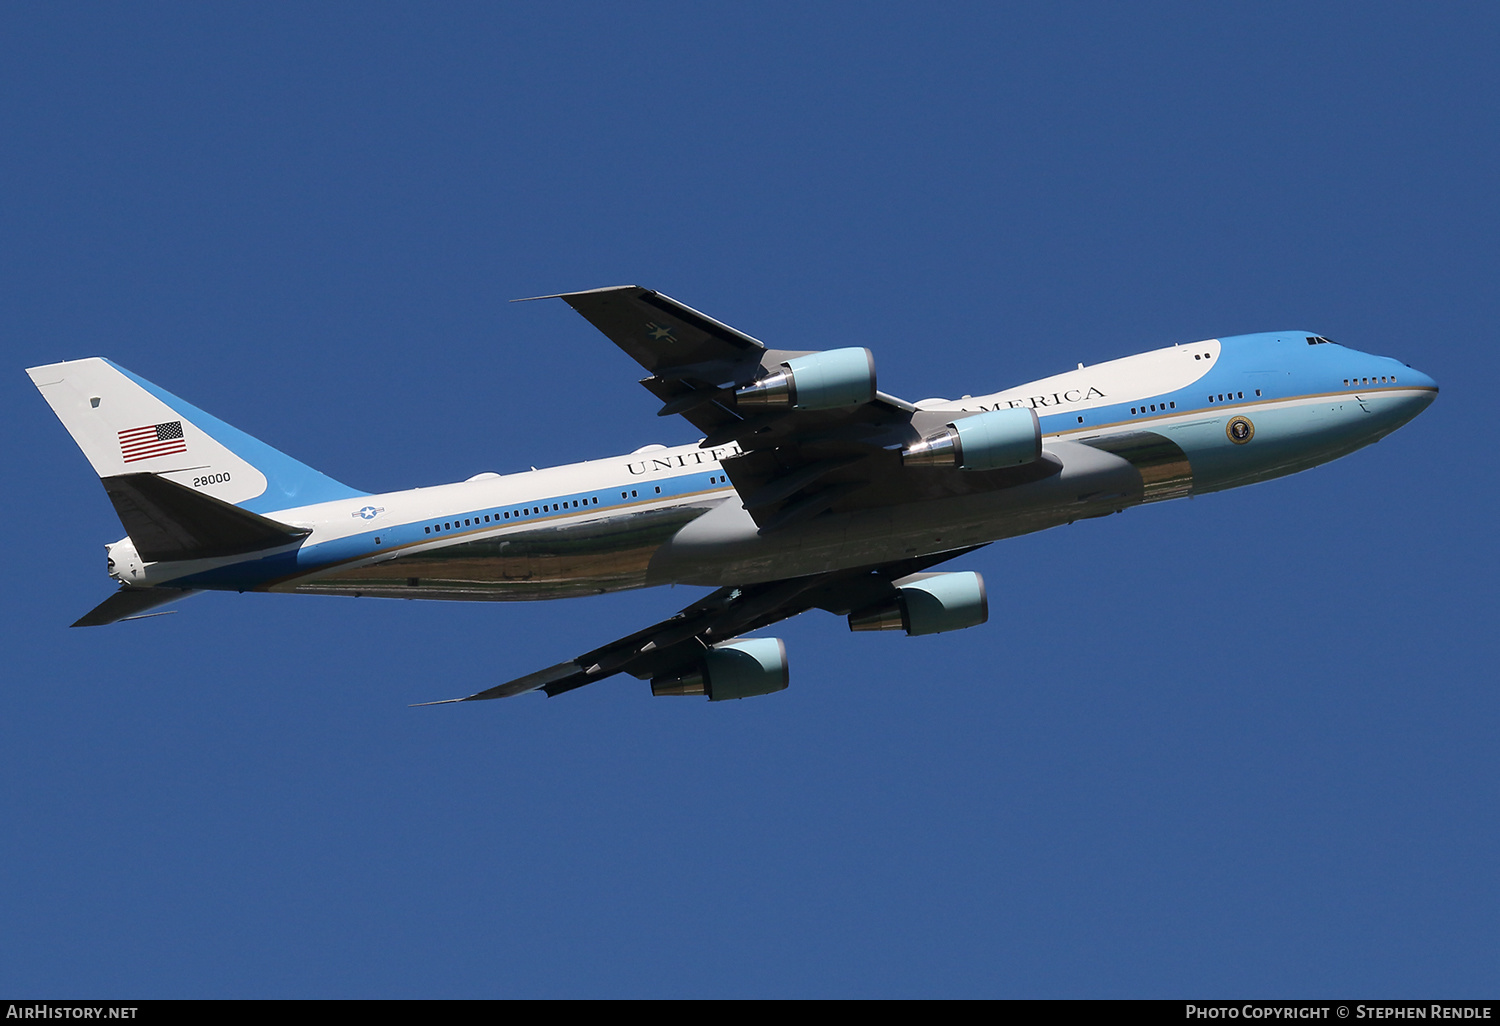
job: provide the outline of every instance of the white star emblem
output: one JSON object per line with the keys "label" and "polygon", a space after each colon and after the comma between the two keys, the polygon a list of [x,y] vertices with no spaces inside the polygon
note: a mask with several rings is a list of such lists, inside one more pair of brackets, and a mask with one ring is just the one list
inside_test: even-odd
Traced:
{"label": "white star emblem", "polygon": [[648,322],[647,327],[651,338],[658,341],[674,342],[678,341],[673,337],[671,328],[659,325],[653,322]]}

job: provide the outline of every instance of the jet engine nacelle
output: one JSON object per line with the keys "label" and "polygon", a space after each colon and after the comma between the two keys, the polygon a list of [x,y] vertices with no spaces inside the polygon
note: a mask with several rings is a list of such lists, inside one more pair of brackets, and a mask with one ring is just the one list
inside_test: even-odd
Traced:
{"label": "jet engine nacelle", "polygon": [[707,650],[698,667],[688,673],[678,676],[653,678],[651,692],[655,695],[706,695],[712,702],[774,693],[788,687],[789,677],[784,641],[777,638],[738,638],[715,645]]}
{"label": "jet engine nacelle", "polygon": [[902,458],[904,465],[951,468],[955,467],[965,470],[992,470],[1032,463],[1041,456],[1041,433],[1038,418],[1034,410],[1027,408],[988,411],[954,421],[944,430],[929,436],[903,450]]}
{"label": "jet engine nacelle", "polygon": [[865,348],[843,348],[794,358],[781,364],[781,369],[736,391],[737,405],[748,407],[787,408],[824,410],[855,406],[872,401],[876,390],[876,378],[872,352]]}
{"label": "jet engine nacelle", "polygon": [[896,581],[896,594],[887,601],[850,614],[848,618],[851,631],[904,630],[910,636],[941,633],[976,626],[988,620],[987,598],[982,577],[976,572],[919,573]]}

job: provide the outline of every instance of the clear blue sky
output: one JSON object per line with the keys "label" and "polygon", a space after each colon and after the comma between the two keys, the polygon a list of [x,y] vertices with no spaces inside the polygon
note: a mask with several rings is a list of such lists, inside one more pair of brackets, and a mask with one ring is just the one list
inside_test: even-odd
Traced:
{"label": "clear blue sky", "polygon": [[[0,993],[63,996],[1493,996],[1500,988],[1496,653],[1497,108],[1500,13],[1488,4],[761,4],[483,5],[6,5],[0,16],[0,374],[6,578],[0,732]],[[91,470],[21,371],[32,364],[102,354],[335,477],[375,491],[692,441],[688,424],[657,419],[636,366],[561,303],[507,305],[509,298],[624,283],[646,284],[783,348],[871,347],[884,389],[911,399],[992,391],[1084,363],[1216,335],[1299,327],[1411,363],[1443,385],[1434,407],[1379,445],[1301,476],[1000,543],[960,562],[989,582],[991,623],[944,637],[857,636],[821,612],[785,624],[794,682],[779,696],[722,705],[656,698],[629,677],[557,698],[416,709],[406,703],[470,693],[659,620],[701,593],[677,588],[528,606],[208,594],[154,620],[86,630],[66,626],[110,592],[102,547],[122,532]]]}

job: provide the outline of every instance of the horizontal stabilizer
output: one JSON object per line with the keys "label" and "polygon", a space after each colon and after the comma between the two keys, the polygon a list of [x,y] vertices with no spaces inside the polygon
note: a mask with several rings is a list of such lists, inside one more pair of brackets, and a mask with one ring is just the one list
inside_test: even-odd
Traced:
{"label": "horizontal stabilizer", "polygon": [[310,533],[310,529],[289,526],[151,473],[140,473],[107,477],[100,479],[123,525],[142,559],[148,562],[188,560],[237,555],[288,544]]}
{"label": "horizontal stabilizer", "polygon": [[80,627],[105,625],[147,614],[152,609],[198,593],[193,590],[185,589],[152,588],[146,589],[123,587],[70,626]]}

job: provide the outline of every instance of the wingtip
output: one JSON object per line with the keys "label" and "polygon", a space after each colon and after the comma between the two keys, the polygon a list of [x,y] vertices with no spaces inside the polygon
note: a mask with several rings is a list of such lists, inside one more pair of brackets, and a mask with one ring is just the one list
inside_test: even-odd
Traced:
{"label": "wingtip", "polygon": [[524,302],[555,298],[566,298],[590,294],[617,291],[632,289],[638,289],[642,286],[633,285],[619,285],[564,293],[525,297],[509,300],[513,303]]}

